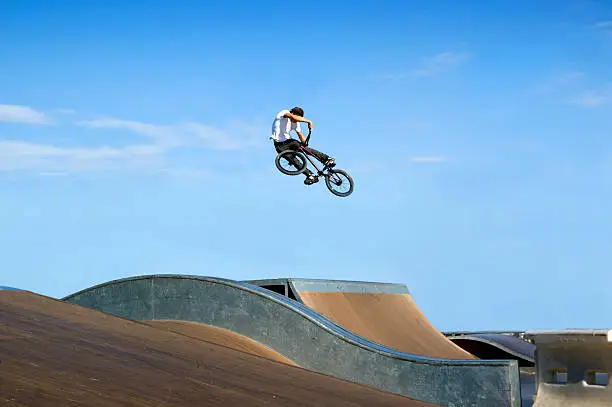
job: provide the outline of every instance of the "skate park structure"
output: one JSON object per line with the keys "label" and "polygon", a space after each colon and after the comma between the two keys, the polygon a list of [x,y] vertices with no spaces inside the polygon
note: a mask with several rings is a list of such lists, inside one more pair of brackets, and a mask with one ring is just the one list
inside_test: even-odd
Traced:
{"label": "skate park structure", "polygon": [[[536,399],[535,407],[558,406],[612,406],[607,372],[611,367],[609,331],[581,331],[497,333],[489,332],[439,332],[422,314],[405,285],[364,282],[283,278],[262,280],[236,281],[211,277],[176,275],[148,275],[112,281],[88,288],[63,298],[61,302],[69,306],[100,311],[105,315],[179,334],[187,341],[196,340],[215,343],[283,365],[296,367],[412,399],[416,405],[463,406],[531,406]],[[523,369],[537,367],[537,392],[535,396],[535,377],[531,376],[534,392],[526,385]],[[106,329],[105,322],[98,329]]]}
{"label": "skate park structure", "polygon": [[609,374],[612,370],[612,330],[566,330],[562,331],[527,331],[526,336],[534,341],[536,346],[537,388],[537,396],[534,407],[603,407],[612,405],[612,391]]}
{"label": "skate park structure", "polygon": [[[99,285],[64,298],[68,302],[132,320],[176,320],[197,322],[226,329],[261,343],[277,352],[303,368],[437,405],[450,406],[500,406],[517,407],[521,405],[518,365],[515,360],[478,360],[470,357],[439,333],[436,339],[439,343],[447,342],[448,347],[463,355],[464,359],[444,359],[402,352],[372,341],[346,329],[303,303],[254,284],[209,277],[170,275],[157,275],[124,279]],[[399,296],[406,296],[406,286],[345,282],[344,291],[352,290],[354,286],[382,291],[402,289]]]}
{"label": "skate park structure", "polygon": [[164,322],[155,327],[151,322],[132,321],[24,290],[2,290],[0,294],[0,405],[38,407],[75,405],[93,407],[160,406],[168,407],[215,406],[267,407],[306,406],[366,407],[436,407],[429,404],[303,369],[275,359],[272,354],[248,339],[232,332],[203,324],[189,323],[167,328]]}
{"label": "skate park structure", "polygon": [[480,359],[516,359],[519,363],[519,367],[535,367],[535,345],[525,337],[525,332],[515,332],[491,331],[489,332],[442,332],[446,337],[461,348]]}
{"label": "skate park structure", "polygon": [[301,302],[345,328],[374,342],[411,354],[446,359],[516,360],[520,369],[521,405],[527,407],[532,405],[535,392],[535,374],[533,370],[535,345],[519,338],[520,332],[504,333],[479,333],[471,334],[461,333],[456,336],[439,332],[422,313],[413,299],[407,286],[403,284],[391,284],[329,280],[295,279],[281,279],[250,280],[246,282],[265,288]]}
{"label": "skate park structure", "polygon": [[474,360],[474,356],[450,341],[430,323],[420,310],[413,299],[407,286],[400,284],[392,284],[304,279],[275,279],[273,280],[252,280],[246,282],[271,290],[283,287],[292,297],[346,329],[372,341],[402,352],[436,358],[451,359]]}

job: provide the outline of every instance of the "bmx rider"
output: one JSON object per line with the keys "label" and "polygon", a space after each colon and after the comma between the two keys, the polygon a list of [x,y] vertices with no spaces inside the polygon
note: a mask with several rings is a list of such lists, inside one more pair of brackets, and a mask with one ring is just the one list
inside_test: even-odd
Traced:
{"label": "bmx rider", "polygon": [[[307,123],[309,130],[313,130],[313,122],[305,118],[303,109],[299,107],[295,107],[290,110],[281,110],[276,116],[273,122],[271,139],[274,140],[274,147],[278,153],[289,149],[297,150],[300,145],[299,141],[292,138],[290,133],[292,130],[296,132],[302,143],[306,143],[306,139],[301,131],[300,122]],[[335,160],[326,154],[309,147],[305,147],[308,153],[312,154],[316,159],[329,168],[332,168],[335,164]],[[307,178],[303,181],[307,186],[319,181],[308,168],[304,172]],[[292,165],[298,169],[299,163],[293,155],[287,158]]]}

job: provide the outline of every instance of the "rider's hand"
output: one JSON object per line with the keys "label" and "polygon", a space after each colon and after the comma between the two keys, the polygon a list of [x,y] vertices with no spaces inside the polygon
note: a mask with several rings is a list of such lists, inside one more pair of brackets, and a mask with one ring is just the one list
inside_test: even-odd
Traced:
{"label": "rider's hand", "polygon": [[311,122],[308,122],[308,126],[309,130],[312,130],[314,126],[315,125]]}

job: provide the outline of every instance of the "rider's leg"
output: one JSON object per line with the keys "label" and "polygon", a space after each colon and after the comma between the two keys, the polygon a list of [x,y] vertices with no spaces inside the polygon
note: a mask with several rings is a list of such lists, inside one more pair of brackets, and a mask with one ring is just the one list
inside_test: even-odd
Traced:
{"label": "rider's leg", "polygon": [[309,153],[310,153],[319,161],[323,164],[329,167],[333,167],[335,164],[335,160],[326,154],[310,147],[306,147]]}
{"label": "rider's leg", "polygon": [[[290,139],[280,143],[277,147],[277,151],[283,151],[288,149],[299,150],[300,144],[296,139]],[[318,182],[318,178],[314,176],[314,174],[307,167],[303,173],[305,175],[304,184],[309,185]],[[288,157],[288,161],[297,168],[299,166],[299,162],[294,157],[294,155],[290,155],[290,157]]]}
{"label": "rider's leg", "polygon": [[[277,152],[279,153],[286,150],[297,150],[300,145],[298,141],[293,139],[291,139],[281,142],[275,142],[274,145]],[[306,176],[305,183],[310,184],[314,182],[314,177],[311,172],[307,167],[306,170],[302,173]],[[287,155],[287,160],[296,168],[298,168],[300,163],[293,154]]]}
{"label": "rider's leg", "polygon": [[[294,140],[290,139],[282,142],[275,142],[274,145],[277,152],[280,153],[286,150],[296,150],[300,147],[298,142]],[[293,154],[289,154],[285,156],[291,165],[298,169],[300,163]]]}
{"label": "rider's leg", "polygon": [[[307,168],[306,169],[303,173],[305,176],[304,184],[309,185],[313,184],[319,181],[317,177],[313,174],[314,173]],[[295,149],[295,150],[299,149],[300,145],[300,144],[297,140],[291,139],[284,142],[285,146],[281,148],[288,149]],[[297,167],[295,164],[293,165]]]}

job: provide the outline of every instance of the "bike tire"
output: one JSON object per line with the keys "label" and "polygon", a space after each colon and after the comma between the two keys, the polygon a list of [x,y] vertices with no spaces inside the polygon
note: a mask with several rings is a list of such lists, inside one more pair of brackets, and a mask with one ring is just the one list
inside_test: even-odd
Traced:
{"label": "bike tire", "polygon": [[[285,150],[278,154],[275,160],[275,163],[278,170],[287,175],[295,176],[300,174],[304,172],[307,168],[307,160],[305,156],[302,152],[293,150]],[[286,161],[286,156],[290,154],[295,155],[298,160],[302,162],[302,166],[299,168],[293,171],[288,170],[281,166],[280,161],[283,157]]]}
{"label": "bike tire", "polygon": [[[354,189],[354,182],[352,178],[346,171],[339,169],[329,169],[325,176],[325,182],[327,187],[331,193],[337,196],[342,197],[346,197],[351,195]],[[330,174],[340,174],[344,176],[347,180],[349,184],[349,191],[342,193],[334,190],[330,178]]]}

